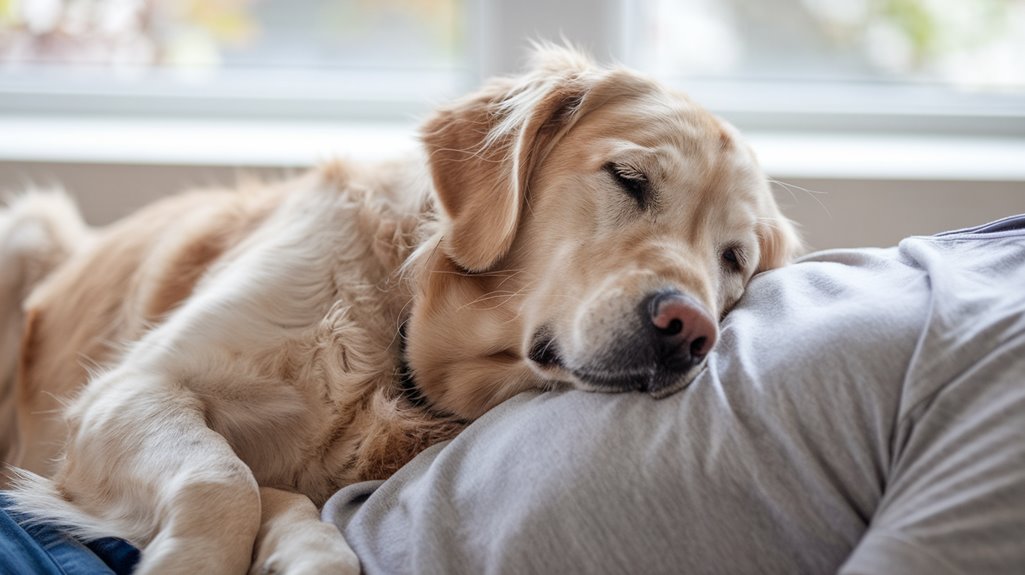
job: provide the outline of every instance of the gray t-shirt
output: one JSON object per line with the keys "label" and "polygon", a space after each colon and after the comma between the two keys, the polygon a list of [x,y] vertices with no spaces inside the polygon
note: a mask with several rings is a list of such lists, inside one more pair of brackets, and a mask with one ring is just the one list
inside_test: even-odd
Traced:
{"label": "gray t-shirt", "polygon": [[893,249],[837,250],[817,253],[792,266],[755,277],[743,301],[725,318],[719,343],[703,371],[687,389],[660,401],[641,394],[606,395],[571,391],[523,394],[492,410],[453,441],[429,449],[387,481],[358,484],[339,491],[324,508],[324,518],[339,525],[368,573],[941,573],[1025,573],[1025,228],[1025,216],[942,236],[909,238]]}

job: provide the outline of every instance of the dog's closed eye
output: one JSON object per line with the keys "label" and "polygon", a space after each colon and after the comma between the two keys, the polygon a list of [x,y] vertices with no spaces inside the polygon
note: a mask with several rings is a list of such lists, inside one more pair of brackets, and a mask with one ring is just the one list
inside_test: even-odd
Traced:
{"label": "dog's closed eye", "polygon": [[739,245],[733,244],[725,246],[721,253],[722,266],[730,272],[739,273],[745,268],[746,258],[744,251]]}
{"label": "dog's closed eye", "polygon": [[650,184],[648,178],[643,172],[627,164],[619,164],[610,162],[604,165],[604,170],[610,174],[617,184],[624,192],[635,200],[640,208],[643,209],[648,205],[650,197]]}

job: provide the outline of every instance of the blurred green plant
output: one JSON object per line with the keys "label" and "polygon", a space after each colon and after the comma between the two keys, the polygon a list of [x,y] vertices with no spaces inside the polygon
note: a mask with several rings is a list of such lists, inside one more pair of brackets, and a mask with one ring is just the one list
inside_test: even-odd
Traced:
{"label": "blurred green plant", "polygon": [[914,52],[916,62],[922,64],[949,52],[975,48],[1006,32],[1008,9],[1014,0],[971,0],[949,1],[921,0],[880,0],[878,10],[880,15],[904,32]]}
{"label": "blurred green plant", "polygon": [[869,62],[878,68],[896,74],[919,74],[965,85],[1019,85],[1025,81],[1025,0],[801,0],[828,39],[838,46],[858,49],[866,55]]}

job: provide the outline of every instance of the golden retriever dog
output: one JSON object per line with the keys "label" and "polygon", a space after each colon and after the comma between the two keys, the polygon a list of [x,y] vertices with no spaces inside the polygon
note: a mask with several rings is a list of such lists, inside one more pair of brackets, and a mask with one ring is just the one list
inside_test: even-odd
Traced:
{"label": "golden retriever dog", "polygon": [[388,476],[429,444],[451,437],[470,421],[522,390],[562,386],[602,392],[633,391],[660,397],[686,386],[716,343],[719,319],[739,300],[753,274],[784,264],[798,244],[750,150],[730,127],[683,96],[625,68],[600,67],[569,48],[542,48],[529,73],[490,81],[481,90],[434,113],[422,129],[423,154],[386,165],[327,164],[293,180],[170,197],[104,229],[88,229],[61,195],[29,194],[0,213],[1,322],[2,454],[20,511],[67,525],[79,537],[118,536],[142,548],[139,573],[356,573],[359,562],[335,526],[318,521],[318,508],[339,486]]}

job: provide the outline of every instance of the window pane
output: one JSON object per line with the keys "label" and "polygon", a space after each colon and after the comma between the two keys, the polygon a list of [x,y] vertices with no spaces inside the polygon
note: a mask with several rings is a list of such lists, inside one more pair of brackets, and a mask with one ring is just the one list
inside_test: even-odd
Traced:
{"label": "window pane", "polygon": [[652,0],[641,3],[647,10],[638,39],[639,62],[648,62],[653,70],[664,75],[761,80],[790,80],[933,83],[987,91],[1022,90],[1025,86],[1025,0]]}
{"label": "window pane", "polygon": [[[132,96],[121,107],[140,106],[140,99],[169,98],[171,107],[184,106],[181,96],[229,101],[233,99],[248,101],[254,109],[279,99],[332,101],[362,99],[368,102],[408,101],[452,93],[465,69],[462,0],[0,0],[0,93],[34,95],[88,94]],[[213,106],[213,113],[232,112]],[[31,108],[36,101],[20,101]]]}

